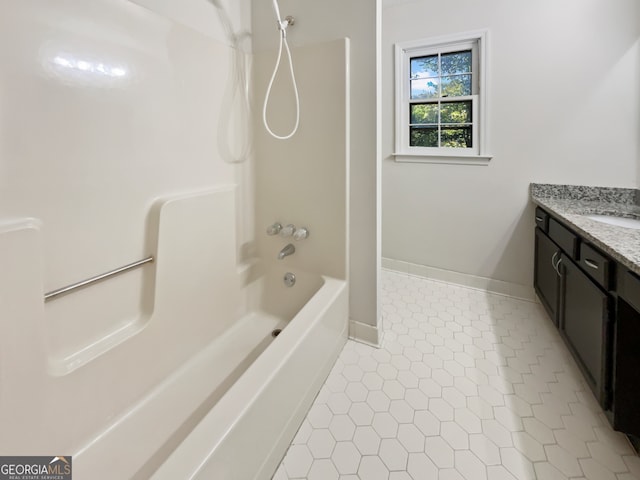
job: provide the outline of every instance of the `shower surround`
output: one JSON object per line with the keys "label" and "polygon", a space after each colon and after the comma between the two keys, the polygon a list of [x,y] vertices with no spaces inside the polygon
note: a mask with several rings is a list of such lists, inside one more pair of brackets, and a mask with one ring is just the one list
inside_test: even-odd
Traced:
{"label": "shower surround", "polygon": [[[55,7],[46,2],[28,0],[2,9],[0,50],[6,62],[0,72],[0,323],[0,452],[5,455],[71,454],[77,478],[170,478],[173,471],[189,472],[189,479],[224,471],[227,478],[269,478],[345,339],[348,325],[347,251],[348,117],[348,43],[345,39],[293,47],[302,104],[300,130],[293,139],[280,143],[265,136],[244,94],[248,78],[257,103],[263,93],[275,52],[250,53],[249,2],[186,2],[72,1]],[[43,293],[152,255],[155,262],[45,302]],[[276,220],[310,228],[310,238],[296,243],[296,253],[278,261],[275,256],[289,240],[265,235],[265,228]],[[231,452],[250,430],[264,446],[236,472]],[[274,126],[287,121],[286,84],[274,86],[274,101],[283,106],[281,119],[274,117]],[[286,270],[297,275],[296,285],[289,290],[281,280]],[[280,337],[270,337],[273,328],[284,328]],[[280,388],[290,382],[297,385],[295,392]],[[228,428],[216,430],[222,414]],[[265,414],[278,402],[284,410]],[[269,417],[260,427],[255,415]],[[193,442],[203,434],[211,443]]]}

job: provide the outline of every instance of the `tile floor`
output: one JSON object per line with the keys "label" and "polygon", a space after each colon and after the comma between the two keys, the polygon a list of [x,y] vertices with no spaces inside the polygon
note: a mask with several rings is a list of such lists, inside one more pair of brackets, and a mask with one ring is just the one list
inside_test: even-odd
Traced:
{"label": "tile floor", "polygon": [[640,480],[640,461],[623,436],[611,429],[553,325],[538,304],[384,270],[383,275],[383,341],[380,350],[349,340],[275,474],[274,480],[304,479],[315,480],[567,480]]}

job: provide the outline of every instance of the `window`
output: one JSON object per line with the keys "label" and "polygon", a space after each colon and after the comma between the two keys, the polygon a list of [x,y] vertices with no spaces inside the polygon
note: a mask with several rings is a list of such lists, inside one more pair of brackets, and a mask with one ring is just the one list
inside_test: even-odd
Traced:
{"label": "window", "polygon": [[396,154],[396,161],[460,163],[487,163],[491,157],[486,152],[486,60],[485,56],[486,32],[474,32],[450,37],[396,44]]}

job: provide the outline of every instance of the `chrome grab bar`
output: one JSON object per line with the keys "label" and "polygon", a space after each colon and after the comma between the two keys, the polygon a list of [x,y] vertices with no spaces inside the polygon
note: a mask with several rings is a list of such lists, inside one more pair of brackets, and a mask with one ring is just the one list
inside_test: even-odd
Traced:
{"label": "chrome grab bar", "polygon": [[46,302],[60,295],[70,292],[74,290],[97,282],[130,270],[154,261],[153,255],[146,258],[96,276],[83,280],[49,292],[44,294],[44,301]]}

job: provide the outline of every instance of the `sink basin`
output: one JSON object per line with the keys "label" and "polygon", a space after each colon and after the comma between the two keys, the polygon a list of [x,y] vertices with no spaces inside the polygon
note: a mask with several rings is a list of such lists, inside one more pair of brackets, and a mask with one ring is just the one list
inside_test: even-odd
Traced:
{"label": "sink basin", "polygon": [[640,229],[640,219],[606,215],[591,214],[589,215],[585,215],[586,218],[603,223],[611,225],[634,229]]}

